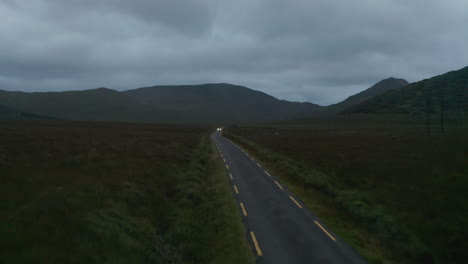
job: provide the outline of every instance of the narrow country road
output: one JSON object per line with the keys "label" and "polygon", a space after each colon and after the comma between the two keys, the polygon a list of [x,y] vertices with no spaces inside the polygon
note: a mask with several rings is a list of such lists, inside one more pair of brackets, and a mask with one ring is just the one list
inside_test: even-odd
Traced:
{"label": "narrow country road", "polygon": [[237,146],[222,136],[218,131],[212,137],[225,164],[228,176],[232,185],[234,194],[239,203],[239,209],[245,223],[249,239],[257,256],[257,263],[273,264],[302,263],[344,263],[348,264],[365,262],[359,255],[332,232],[329,228],[304,206],[300,200],[287,191],[286,187],[282,185],[277,178],[272,175],[259,163]]}

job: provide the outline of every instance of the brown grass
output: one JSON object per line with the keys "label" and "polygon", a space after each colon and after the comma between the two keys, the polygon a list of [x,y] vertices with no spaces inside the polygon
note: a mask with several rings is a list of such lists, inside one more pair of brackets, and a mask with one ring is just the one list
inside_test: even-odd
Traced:
{"label": "brown grass", "polygon": [[[289,125],[273,126],[238,126],[227,128],[227,134],[240,137],[256,144],[251,149],[261,159],[278,160],[270,163],[283,176],[292,175],[301,176],[295,178],[285,177],[291,188],[303,198],[321,216],[328,219],[328,224],[351,244],[360,248],[361,253],[368,255],[368,260],[378,263],[386,259],[398,262],[411,262],[462,263],[467,257],[464,247],[466,240],[468,202],[465,194],[468,189],[468,137],[465,133],[425,136],[423,127],[397,127],[393,129],[369,129],[369,123],[364,129],[347,124],[347,129],[331,129],[321,127],[317,128],[312,125],[298,127]],[[398,237],[386,237],[384,241],[378,226],[369,229],[372,223],[366,224],[356,220],[365,219],[365,214],[380,215],[384,223],[395,223],[395,227],[409,236],[409,240],[400,241]],[[331,195],[327,188],[307,189],[300,177],[315,177],[318,172],[322,181],[331,188]],[[414,241],[400,252],[391,249],[389,244],[411,243],[402,241]],[[358,215],[355,221],[350,219],[351,215]],[[279,166],[283,159],[288,166]],[[369,207],[361,207],[362,202]],[[362,210],[355,213],[351,210]]]}
{"label": "brown grass", "polygon": [[235,203],[227,184],[221,161],[214,154],[209,138],[210,127],[136,124],[46,121],[0,121],[0,263],[206,263],[222,259],[227,263],[252,262],[251,252],[247,244]]}

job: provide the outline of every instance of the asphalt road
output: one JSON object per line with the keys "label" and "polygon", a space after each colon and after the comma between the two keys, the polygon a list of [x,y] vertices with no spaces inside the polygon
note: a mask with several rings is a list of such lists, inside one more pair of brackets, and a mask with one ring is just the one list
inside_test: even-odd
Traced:
{"label": "asphalt road", "polygon": [[239,147],[222,136],[217,132],[211,136],[224,160],[227,173],[233,188],[233,192],[239,203],[239,211],[243,218],[253,250],[257,256],[257,263],[279,264],[294,263],[366,263],[356,252],[347,245],[329,228],[316,216],[306,208],[302,202],[288,191],[286,187],[260,164]]}

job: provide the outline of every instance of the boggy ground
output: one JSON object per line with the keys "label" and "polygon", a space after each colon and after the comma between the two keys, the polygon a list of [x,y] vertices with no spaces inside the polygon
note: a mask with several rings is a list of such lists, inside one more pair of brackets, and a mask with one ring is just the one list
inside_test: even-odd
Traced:
{"label": "boggy ground", "polygon": [[245,233],[220,160],[215,155],[209,137],[210,127],[137,124],[47,121],[0,121],[0,263],[253,263],[253,258],[245,237]]}
{"label": "boggy ground", "polygon": [[409,124],[392,126],[392,122],[368,123],[362,117],[358,126],[352,124],[353,119],[339,118],[330,122],[326,120],[316,124],[304,122],[249,126],[230,126],[225,131],[225,135],[243,145],[279,175],[292,191],[298,195],[341,236],[364,256],[371,263],[462,263],[468,258],[466,250],[468,223],[468,202],[466,194],[468,187],[468,134],[461,129],[451,130],[456,132],[442,134],[431,131],[431,135],[426,136],[424,126]]}

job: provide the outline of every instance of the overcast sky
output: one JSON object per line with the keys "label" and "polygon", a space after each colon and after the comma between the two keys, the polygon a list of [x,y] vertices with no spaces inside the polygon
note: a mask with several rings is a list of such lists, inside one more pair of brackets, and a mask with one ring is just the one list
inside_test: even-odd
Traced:
{"label": "overcast sky", "polygon": [[312,102],[324,105],[334,103],[368,87],[380,80],[391,76],[416,81],[468,65],[468,0],[229,0],[145,0],[0,0],[0,90],[41,91],[79,90],[101,87],[123,90],[159,84],[196,84],[212,82],[225,82],[243,85],[268,93],[281,99]]}

